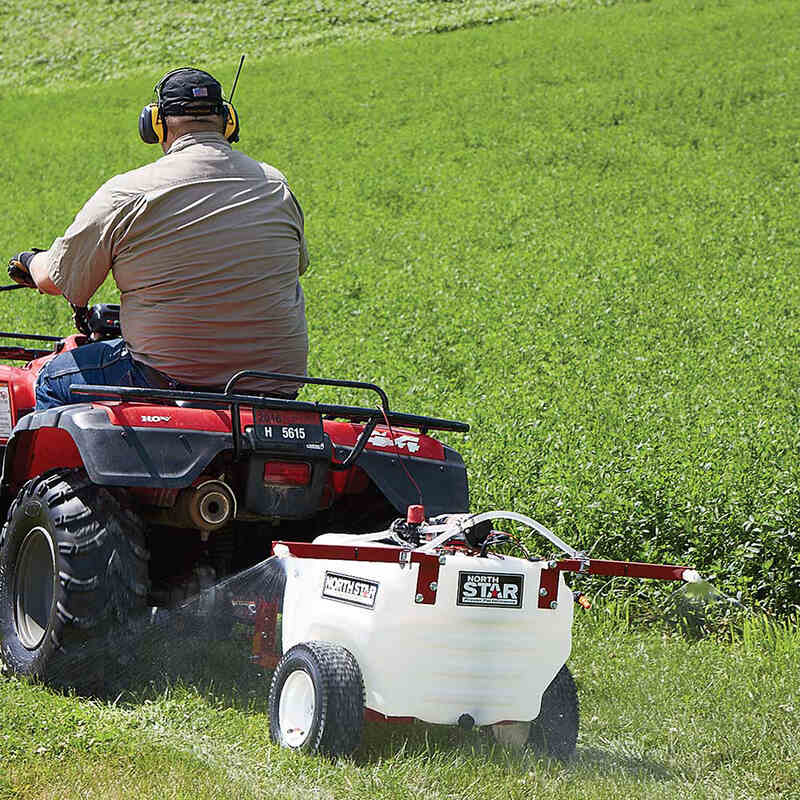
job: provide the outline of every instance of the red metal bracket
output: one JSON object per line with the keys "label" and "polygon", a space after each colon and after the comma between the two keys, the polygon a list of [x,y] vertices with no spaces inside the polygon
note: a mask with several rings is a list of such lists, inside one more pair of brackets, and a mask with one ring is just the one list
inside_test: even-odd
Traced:
{"label": "red metal bracket", "polygon": [[539,609],[548,609],[557,607],[551,603],[557,603],[558,595],[558,586],[559,568],[553,569],[550,568],[541,570],[538,603]]}
{"label": "red metal bracket", "polygon": [[662,580],[682,580],[684,572],[689,568],[681,566],[594,559],[578,559],[574,558],[548,562],[548,567],[541,570],[538,604],[539,609],[555,608],[550,603],[557,602],[558,580],[559,571],[567,571],[595,575],[646,578]]}
{"label": "red metal bracket", "polygon": [[292,542],[274,542],[273,553],[278,545],[284,545],[291,555],[298,558],[323,559],[383,563],[410,564],[415,563],[419,565],[416,588],[415,602],[422,605],[430,605],[435,604],[438,586],[439,568],[439,556],[398,547],[383,547],[347,545],[315,544]]}
{"label": "red metal bracket", "polygon": [[277,627],[278,603],[273,600],[269,601],[259,600],[255,617],[255,628],[252,640],[252,660],[267,669],[275,669],[280,659],[281,644],[277,640]]}

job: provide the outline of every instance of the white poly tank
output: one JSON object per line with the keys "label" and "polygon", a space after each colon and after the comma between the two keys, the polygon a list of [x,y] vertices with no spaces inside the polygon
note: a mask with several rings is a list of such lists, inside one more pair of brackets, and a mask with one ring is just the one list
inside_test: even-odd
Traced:
{"label": "white poly tank", "polygon": [[[418,565],[285,557],[287,579],[283,608],[282,631],[284,653],[295,644],[316,639],[346,647],[356,658],[364,678],[367,707],[386,716],[413,717],[432,723],[456,724],[461,714],[469,714],[479,726],[505,721],[531,721],[538,716],[543,692],[570,655],[573,596],[560,573],[557,609],[538,608],[540,571],[547,564],[511,557],[450,554],[440,566],[435,605],[415,603]],[[315,543],[338,544],[339,536],[327,535]]]}

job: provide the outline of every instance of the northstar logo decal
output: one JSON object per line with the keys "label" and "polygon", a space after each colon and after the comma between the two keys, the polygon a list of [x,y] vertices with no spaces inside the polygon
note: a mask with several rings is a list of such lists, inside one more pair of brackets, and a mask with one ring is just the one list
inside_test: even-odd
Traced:
{"label": "northstar logo decal", "polygon": [[322,596],[329,599],[345,602],[367,608],[374,608],[379,584],[373,581],[326,571],[323,586]]}
{"label": "northstar logo decal", "polygon": [[493,573],[473,572],[459,572],[459,579],[457,601],[457,605],[466,606],[522,608],[523,586],[524,576]]}

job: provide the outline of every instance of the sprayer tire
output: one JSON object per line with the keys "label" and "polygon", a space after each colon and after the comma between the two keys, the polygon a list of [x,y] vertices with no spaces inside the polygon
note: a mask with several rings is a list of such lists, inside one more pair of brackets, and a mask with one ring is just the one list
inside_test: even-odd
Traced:
{"label": "sprayer tire", "polygon": [[[312,641],[295,645],[283,657],[276,667],[271,683],[269,699],[270,733],[272,740],[283,747],[334,757],[350,755],[360,744],[364,712],[364,686],[360,668],[352,654],[343,647],[325,642]],[[303,729],[290,729],[291,721],[302,717]],[[293,691],[299,694],[292,711],[292,699],[286,695]],[[304,704],[306,712],[296,710],[297,706]]]}
{"label": "sprayer tire", "polygon": [[579,704],[576,686],[570,670],[564,665],[544,692],[540,712],[537,718],[531,723],[527,743],[527,747],[537,752],[562,761],[568,761],[575,752],[577,742],[579,725]]}
{"label": "sprayer tire", "polygon": [[148,553],[145,547],[144,526],[136,515],[122,507],[112,493],[91,483],[83,470],[61,470],[47,473],[26,483],[13,502],[0,535],[0,656],[8,669],[16,674],[70,685],[69,675],[59,673],[70,651],[123,623],[134,609],[145,607],[148,590]]}

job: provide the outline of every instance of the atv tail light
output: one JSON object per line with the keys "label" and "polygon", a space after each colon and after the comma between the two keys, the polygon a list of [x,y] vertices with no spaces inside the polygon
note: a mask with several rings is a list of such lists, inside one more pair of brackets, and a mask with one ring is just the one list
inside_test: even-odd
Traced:
{"label": "atv tail light", "polygon": [[311,464],[304,462],[293,462],[271,461],[264,464],[263,483],[269,485],[294,486],[305,486],[311,483]]}

